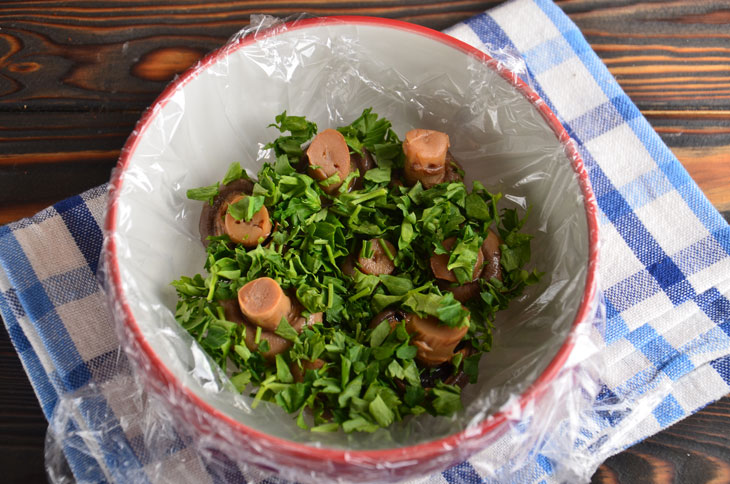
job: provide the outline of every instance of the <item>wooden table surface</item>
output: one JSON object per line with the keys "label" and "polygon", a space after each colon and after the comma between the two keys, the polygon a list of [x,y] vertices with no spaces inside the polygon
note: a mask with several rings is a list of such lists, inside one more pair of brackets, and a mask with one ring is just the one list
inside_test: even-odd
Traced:
{"label": "wooden table surface", "polygon": [[[143,110],[161,92],[167,82],[246,24],[252,12],[284,16],[303,11],[319,15],[350,14],[395,18],[441,29],[502,2],[446,1],[289,2],[223,1],[212,3],[191,0],[139,1],[5,1],[0,6],[0,224],[31,215],[52,203],[107,181],[123,144]],[[730,0],[641,1],[631,0],[566,0],[557,2],[580,27],[588,41],[715,206],[728,218],[730,211]],[[730,398],[726,397],[697,414],[607,460],[593,476],[593,482],[607,483],[730,482]],[[46,424],[6,332],[0,329],[0,481],[24,483],[44,482],[43,447]]]}

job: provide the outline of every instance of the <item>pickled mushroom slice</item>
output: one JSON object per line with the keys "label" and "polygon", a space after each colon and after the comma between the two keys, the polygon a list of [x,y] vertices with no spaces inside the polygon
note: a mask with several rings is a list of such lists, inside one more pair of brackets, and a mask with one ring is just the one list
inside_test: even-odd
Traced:
{"label": "pickled mushroom slice", "polygon": [[326,184],[320,183],[323,189],[328,193],[335,193],[351,171],[350,151],[343,135],[338,131],[334,129],[328,129],[321,132],[313,139],[306,152],[309,164],[308,169],[310,176],[318,181],[323,182],[336,173],[339,177],[339,181],[335,181]]}
{"label": "pickled mushroom slice", "polygon": [[416,129],[408,132],[403,143],[403,150],[406,158],[404,168],[404,176],[407,183],[413,185],[420,181],[425,188],[429,188],[443,181],[446,171],[446,156],[450,144],[448,135],[442,132],[424,129]]}
{"label": "pickled mushroom slice", "polygon": [[451,327],[440,323],[436,317],[431,316],[424,318],[412,313],[406,320],[406,329],[412,336],[412,343],[418,348],[416,359],[421,363],[429,367],[437,366],[445,362],[450,361],[453,356],[455,348],[468,331],[468,324],[461,327]]}
{"label": "pickled mushroom slice", "polygon": [[276,281],[267,277],[261,277],[246,284],[238,291],[238,300],[241,311],[252,323],[270,331],[276,330],[282,318],[288,315],[293,307],[290,299],[283,291]]}
{"label": "pickled mushroom slice", "polygon": [[[456,237],[449,237],[442,242],[443,246],[449,253],[445,254],[435,254],[430,257],[430,265],[433,273],[436,278],[451,282],[458,282],[457,278],[453,271],[447,268],[449,263],[450,253],[454,246],[456,242]],[[478,278],[484,262],[484,257],[480,249],[477,253],[477,259],[472,277],[472,281]]]}
{"label": "pickled mushroom slice", "polygon": [[[226,213],[224,222],[225,232],[233,242],[243,245],[244,247],[251,248],[255,247],[270,235],[272,228],[271,222],[267,208],[264,206],[254,214],[250,221],[238,220],[229,213]],[[234,198],[229,204],[233,204],[245,198],[241,195]]]}
{"label": "pickled mushroom slice", "polygon": [[390,274],[396,269],[393,261],[397,252],[395,246],[385,239],[372,239],[363,243],[368,244],[372,253],[370,257],[363,257],[362,252],[357,260],[358,266],[363,273],[371,275]]}
{"label": "pickled mushroom slice", "polygon": [[481,277],[487,281],[494,277],[495,277],[502,282],[502,272],[500,263],[501,257],[501,253],[500,246],[502,242],[498,235],[490,229],[488,234],[483,243],[481,249],[485,262]]}

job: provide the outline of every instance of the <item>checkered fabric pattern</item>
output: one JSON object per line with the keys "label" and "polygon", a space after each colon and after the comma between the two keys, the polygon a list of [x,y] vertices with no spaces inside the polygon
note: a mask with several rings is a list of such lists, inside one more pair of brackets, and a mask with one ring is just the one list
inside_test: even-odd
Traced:
{"label": "checkered fabric pattern", "polygon": [[[549,0],[514,0],[448,29],[447,33],[488,52],[518,52],[524,59],[531,83],[563,123],[577,143],[590,176],[599,206],[603,244],[600,276],[606,298],[606,333],[600,355],[606,367],[591,422],[575,449],[586,457],[587,475],[607,456],[655,433],[730,391],[730,229],[590,48],[576,26]],[[159,430],[145,433],[145,401],[131,376],[96,279],[102,241],[101,225],[106,201],[106,187],[100,187],[41,211],[34,217],[0,228],[0,312],[44,411],[64,440],[61,445],[78,482],[151,482],[151,476],[163,476],[171,482],[259,482],[267,477],[243,471],[223,457],[205,460],[188,446],[189,441],[163,422],[155,422]],[[559,463],[536,450],[532,461],[517,474],[486,473],[480,455],[420,482],[438,483],[517,482],[553,482],[560,479]],[[593,430],[597,427],[603,429],[600,440]],[[603,451],[590,455],[599,443]]]}

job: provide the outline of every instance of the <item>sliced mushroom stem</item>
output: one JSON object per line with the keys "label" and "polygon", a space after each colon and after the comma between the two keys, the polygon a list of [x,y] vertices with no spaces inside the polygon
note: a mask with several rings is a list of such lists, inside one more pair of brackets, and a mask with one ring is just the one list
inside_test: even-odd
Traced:
{"label": "sliced mushroom stem", "polygon": [[353,171],[357,170],[359,174],[355,179],[349,188],[355,190],[363,189],[363,178],[366,172],[376,166],[374,159],[370,152],[366,148],[362,147],[362,155],[356,152],[351,153],[350,157],[351,163],[351,170]]}
{"label": "sliced mushroom stem", "polygon": [[406,158],[404,168],[404,176],[407,183],[412,185],[420,181],[425,188],[429,188],[443,181],[446,171],[446,155],[450,145],[448,134],[439,131],[422,129],[416,129],[408,132],[403,143],[403,148]]}
{"label": "sliced mushroom stem", "polygon": [[252,193],[253,185],[249,180],[243,179],[238,179],[228,184],[221,186],[218,194],[214,200],[213,205],[205,203],[202,210],[199,225],[199,230],[202,244],[207,247],[209,236],[219,236],[226,233],[225,226],[225,220],[229,204],[236,198],[244,194],[248,194]]}
{"label": "sliced mushroom stem", "polygon": [[502,272],[500,263],[501,255],[500,245],[502,244],[500,237],[490,229],[482,245],[481,249],[485,262],[484,268],[482,272],[481,277],[487,281],[494,277],[501,281],[502,281]]}
{"label": "sliced mushroom stem", "polygon": [[427,366],[437,366],[445,362],[450,361],[453,356],[455,348],[468,331],[468,325],[456,328],[441,324],[439,320],[432,316],[424,318],[412,313],[406,320],[406,329],[412,336],[412,342],[418,349],[416,359],[421,363]]}
{"label": "sliced mushroom stem", "polygon": [[442,182],[446,182],[463,181],[463,177],[460,171],[463,171],[460,164],[453,156],[450,151],[447,151],[446,158],[446,170]]}
{"label": "sliced mushroom stem", "polygon": [[[351,171],[350,151],[343,135],[335,129],[326,129],[315,136],[307,149],[308,169],[310,176],[319,181],[323,189],[328,193],[335,193]],[[327,180],[335,174],[339,176],[339,181]]]}
{"label": "sliced mushroom stem", "polygon": [[[255,247],[270,235],[272,228],[271,222],[267,208],[264,206],[254,214],[250,221],[238,220],[229,213],[226,213],[224,222],[225,228],[225,232],[233,242],[243,245],[244,247],[251,248]],[[245,197],[241,195],[234,198],[229,205],[236,203]]]}
{"label": "sliced mushroom stem", "polygon": [[239,324],[244,324],[245,319],[242,313],[237,299],[227,299],[218,301],[224,311],[224,315],[226,320]]}
{"label": "sliced mushroom stem", "polygon": [[[280,354],[290,349],[294,344],[271,331],[265,330],[261,331],[258,344],[256,341],[256,334],[259,327],[244,320],[243,324],[245,328],[245,345],[252,351],[259,351],[266,360],[272,362],[277,354]],[[266,341],[268,344],[266,351],[262,351],[261,346],[262,341]]]}
{"label": "sliced mushroom stem", "polygon": [[369,241],[365,241],[364,244],[369,244],[372,253],[370,257],[363,257],[362,251],[358,259],[358,266],[363,273],[371,275],[390,274],[395,270],[394,260],[397,253],[395,246],[385,239],[370,239]]}
{"label": "sliced mushroom stem", "polygon": [[267,277],[262,277],[249,282],[240,289],[238,293],[238,299],[240,308],[242,312],[250,321],[266,330],[272,331],[276,330],[282,318],[288,315],[293,307],[290,299],[283,291],[276,281]]}
{"label": "sliced mushroom stem", "polygon": [[[459,282],[453,271],[448,269],[450,254],[451,250],[454,248],[456,241],[456,237],[449,237],[442,242],[443,247],[450,253],[444,254],[434,254],[430,259],[430,266],[435,277],[449,282]],[[482,270],[482,266],[484,262],[484,257],[480,249],[477,253],[477,259],[472,276],[472,281],[477,279]]]}
{"label": "sliced mushroom stem", "polygon": [[442,281],[437,281],[437,286],[442,290],[452,292],[456,300],[463,303],[480,294],[480,286],[478,281],[469,282],[462,285],[458,285],[440,280]]}

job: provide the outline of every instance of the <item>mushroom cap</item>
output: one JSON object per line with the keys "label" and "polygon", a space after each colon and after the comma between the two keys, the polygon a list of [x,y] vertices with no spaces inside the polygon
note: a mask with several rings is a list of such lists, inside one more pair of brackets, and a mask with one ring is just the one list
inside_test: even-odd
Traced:
{"label": "mushroom cap", "polygon": [[205,202],[202,209],[199,224],[199,230],[202,244],[207,248],[209,241],[206,239],[210,236],[219,236],[225,233],[224,219],[225,219],[228,206],[233,199],[243,194],[250,195],[253,191],[253,182],[242,178],[221,186],[219,189],[219,193],[215,198],[212,206]]}
{"label": "mushroom cap", "polygon": [[[268,210],[264,205],[253,215],[250,221],[240,220],[235,219],[231,214],[226,212],[224,219],[224,231],[234,243],[238,243],[248,248],[254,248],[271,234],[272,226]],[[236,203],[244,198],[247,195],[239,195],[230,200],[228,205]]]}

